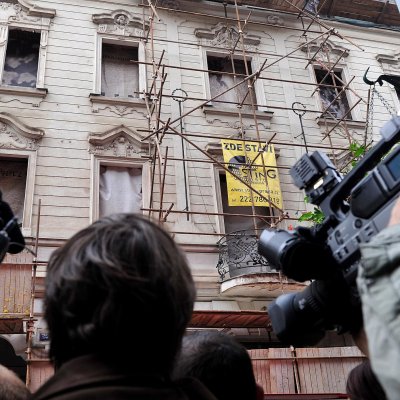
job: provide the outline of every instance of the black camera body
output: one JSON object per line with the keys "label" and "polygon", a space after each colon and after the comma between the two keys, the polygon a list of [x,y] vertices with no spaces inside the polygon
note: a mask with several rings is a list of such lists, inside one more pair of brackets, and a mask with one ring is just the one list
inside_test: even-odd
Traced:
{"label": "black camera body", "polygon": [[283,230],[265,230],[260,237],[259,252],[277,269],[282,271],[287,277],[299,281],[313,280],[302,292],[286,294],[278,297],[268,308],[273,328],[279,339],[293,345],[312,345],[322,338],[326,330],[335,329],[341,332],[356,330],[362,324],[361,307],[355,281],[360,255],[360,244],[365,243],[387,226],[393,206],[400,192],[400,146],[394,147],[400,139],[400,117],[394,117],[381,128],[382,138],[359,162],[344,178],[340,175],[327,156],[319,152],[304,155],[292,168],[290,172],[296,186],[304,190],[311,203],[319,206],[325,216],[323,223],[313,228],[298,227],[293,233]]}

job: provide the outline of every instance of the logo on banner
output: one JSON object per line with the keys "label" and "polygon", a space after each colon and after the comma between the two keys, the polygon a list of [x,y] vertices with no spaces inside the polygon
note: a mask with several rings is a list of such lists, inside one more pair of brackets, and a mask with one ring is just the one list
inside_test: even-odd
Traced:
{"label": "logo on banner", "polygon": [[[282,198],[274,148],[273,145],[263,145],[257,142],[246,142],[248,141],[228,140],[221,140],[224,160],[230,173],[226,174],[228,201],[229,206],[262,206],[275,206],[282,208]],[[240,181],[240,179],[247,183],[253,190]]]}

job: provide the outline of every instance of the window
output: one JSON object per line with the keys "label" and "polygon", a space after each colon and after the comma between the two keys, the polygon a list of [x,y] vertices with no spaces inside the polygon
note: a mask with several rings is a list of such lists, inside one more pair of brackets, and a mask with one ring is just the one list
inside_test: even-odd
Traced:
{"label": "window", "polygon": [[104,164],[100,164],[99,189],[99,217],[101,217],[115,213],[125,212],[134,213],[141,213],[142,203],[142,168],[136,167],[117,166]]}
{"label": "window", "polygon": [[[55,9],[49,9],[32,5],[22,0],[0,7],[0,19],[8,22],[0,27],[0,75],[1,83],[0,92],[11,95],[28,93],[31,98],[37,97],[42,98],[46,97],[45,84],[45,69],[47,48],[50,25],[56,13]],[[33,101],[32,105],[37,105],[37,101]]]}
{"label": "window", "polygon": [[[209,72],[209,85],[211,98],[225,91],[241,81],[247,76],[246,66],[244,61],[239,59],[234,59],[232,64],[231,56],[223,56],[225,57],[207,55],[208,70],[213,71],[214,72]],[[215,103],[220,106],[226,108],[237,108],[237,105],[244,101],[242,109],[244,110],[248,110],[252,108],[252,101],[256,105],[257,101],[254,90],[249,91],[248,82],[243,82],[242,84],[215,99]],[[247,66],[248,74],[251,75],[252,71],[251,62],[247,60]]]}
{"label": "window", "polygon": [[[342,73],[341,71],[334,71],[328,74],[326,70],[315,68],[314,70],[317,83],[323,85],[328,85],[319,87],[319,96],[322,104],[323,110],[327,110],[324,114],[324,116],[338,119],[344,118],[348,120],[352,120],[349,103],[346,92],[341,92],[344,86],[343,82]],[[337,96],[341,93],[339,97]]]}
{"label": "window", "polygon": [[139,98],[139,66],[137,62],[138,60],[138,47],[118,45],[119,44],[102,43],[101,86],[101,95],[103,96],[115,98]]}
{"label": "window", "polygon": [[[226,234],[232,234],[232,233],[244,230],[251,234],[255,234],[254,229],[254,219],[250,216],[253,215],[253,210],[251,206],[245,207],[235,206],[233,207],[228,205],[228,196],[227,189],[226,174],[221,171],[219,177],[222,210],[224,214],[233,214],[231,215],[224,215],[223,220],[224,229]],[[269,207],[264,207],[254,206],[254,214],[268,217],[271,213]],[[256,218],[256,228],[261,230],[268,227],[267,220],[263,221],[261,218]],[[234,214],[249,215],[247,216],[240,216]]]}
{"label": "window", "polygon": [[26,87],[31,88],[36,88],[37,80],[39,56],[40,38],[40,33],[36,32],[30,32],[22,30],[12,29],[9,32],[2,81],[3,85],[10,86]]}
{"label": "window", "polygon": [[1,184],[0,189],[2,193],[3,199],[5,201],[9,204],[18,219],[21,223],[23,219],[26,187],[28,164],[28,160],[25,158],[12,158],[5,157],[0,159],[0,176]]}
{"label": "window", "polygon": [[107,104],[113,111],[121,116],[121,111],[117,108],[120,104],[126,107],[137,106],[147,107],[143,99],[147,88],[146,67],[146,51],[145,47],[147,39],[146,32],[149,28],[148,24],[139,16],[126,10],[119,9],[110,13],[96,14],[92,15],[92,21],[97,27],[96,61],[94,87],[90,99],[93,105],[93,111],[98,113],[100,104]]}

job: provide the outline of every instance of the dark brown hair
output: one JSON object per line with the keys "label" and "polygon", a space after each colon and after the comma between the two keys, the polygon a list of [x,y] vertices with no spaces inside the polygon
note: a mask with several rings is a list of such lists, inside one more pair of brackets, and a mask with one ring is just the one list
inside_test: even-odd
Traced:
{"label": "dark brown hair", "polygon": [[45,314],[51,337],[50,355],[58,365],[72,358],[87,354],[94,354],[121,365],[125,362],[143,372],[165,373],[169,371],[192,312],[195,295],[194,284],[185,257],[170,236],[159,227],[141,216],[130,214],[117,214],[100,220],[77,233],[61,248],[54,252],[49,261],[45,293]]}
{"label": "dark brown hair", "polygon": [[383,389],[372,370],[369,360],[366,360],[361,364],[356,367],[350,371],[347,381],[346,387],[346,391],[351,400],[386,400],[386,396]]}
{"label": "dark brown hair", "polygon": [[220,332],[195,332],[184,337],[181,350],[176,361],[173,376],[176,380],[186,377],[193,377],[201,381],[215,396],[219,400],[255,400],[257,397],[257,388],[252,365],[251,359],[246,349],[232,337]]}

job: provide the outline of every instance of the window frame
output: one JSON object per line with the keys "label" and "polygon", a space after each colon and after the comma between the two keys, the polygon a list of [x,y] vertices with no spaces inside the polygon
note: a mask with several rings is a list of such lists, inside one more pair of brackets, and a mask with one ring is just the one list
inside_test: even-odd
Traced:
{"label": "window frame", "polygon": [[[202,52],[201,56],[203,73],[203,89],[207,99],[211,99],[211,91],[209,79],[208,57],[224,58],[230,55],[228,51],[217,51],[207,48],[202,48],[201,52]],[[254,84],[254,92],[257,104],[258,105],[256,109],[257,114],[264,112],[268,112],[265,93],[262,81],[257,79]],[[208,107],[212,107],[218,110],[230,113],[238,113],[239,109],[225,107],[219,103],[213,103],[212,101],[208,103]],[[251,68],[253,73],[259,69],[260,63],[257,54],[251,54],[247,57],[247,61],[250,62]],[[239,55],[234,55],[234,59],[240,60],[244,62],[243,58]],[[243,114],[252,114],[252,110],[241,110]]]}
{"label": "window frame", "polygon": [[[24,236],[32,236],[32,218],[34,195],[34,189],[36,172],[37,160],[37,152],[35,151],[24,150],[2,149],[0,155],[0,159],[7,159],[5,158],[14,159],[19,158],[27,160],[27,169],[25,189],[25,194],[23,210],[23,215],[21,223],[22,223],[22,227],[21,231]],[[12,204],[10,204],[10,205],[12,209]]]}
{"label": "window frame", "polygon": [[[17,17],[17,11],[15,11],[15,19],[8,18],[8,23],[0,26],[0,93],[24,94],[31,96],[45,97],[47,93],[45,86],[45,81],[46,63],[48,42],[51,20],[56,16],[56,10],[28,5],[21,1],[19,14]],[[36,88],[31,88],[16,86],[7,86],[2,84],[8,42],[9,30],[15,30],[32,31],[40,33],[40,42],[38,58],[38,66]],[[31,13],[35,16],[31,17]]]}
{"label": "window frame", "polygon": [[[144,95],[147,90],[147,76],[145,60],[145,45],[143,41],[130,38],[122,38],[107,34],[97,34],[96,42],[95,69],[95,75],[93,91],[91,97],[92,101],[96,96],[96,100],[100,102],[114,103],[118,104],[123,103],[143,103]],[[102,72],[102,57],[103,43],[131,47],[136,47],[138,50],[138,63],[139,71],[138,84],[139,92],[138,97],[132,98],[118,98],[102,96],[101,94]]]}
{"label": "window frame", "polygon": [[[346,90],[345,93],[349,107],[351,110],[349,115],[352,119],[343,119],[348,124],[357,123],[357,121],[360,121],[360,114],[358,105],[353,108],[352,107],[356,104],[356,100],[354,95],[351,90]],[[348,81],[349,83],[351,79],[350,76],[349,71],[346,65],[339,63],[333,70],[335,73],[338,72],[341,74],[341,78],[344,83],[346,83],[342,86],[346,86]],[[322,70],[326,73],[324,69],[318,64],[311,64],[309,70],[313,81],[318,85],[318,81],[314,70]],[[314,96],[317,110],[320,110],[321,115],[324,110],[319,90],[317,90]],[[318,120],[324,120],[333,122],[341,119],[336,119],[327,113],[322,116],[318,116]],[[348,88],[352,87],[351,82]]]}
{"label": "window frame", "polygon": [[[224,212],[223,201],[222,197],[220,176],[229,174],[224,169],[217,165],[212,165],[213,173],[214,178],[212,181],[213,191],[215,194],[215,213],[217,213],[216,217],[217,225],[217,232],[219,232],[221,238],[226,235],[230,234],[230,232],[226,232],[225,219],[224,215],[218,215]],[[249,214],[249,220],[252,214]],[[264,207],[267,208],[269,207]]]}
{"label": "window frame", "polygon": [[142,208],[149,208],[150,200],[151,176],[151,170],[149,161],[136,158],[130,159],[107,156],[108,155],[92,155],[91,165],[92,163],[91,172],[91,191],[90,214],[90,221],[91,223],[100,218],[99,213],[100,199],[99,195],[100,175],[100,169],[102,165],[121,167],[140,168],[142,171]]}

